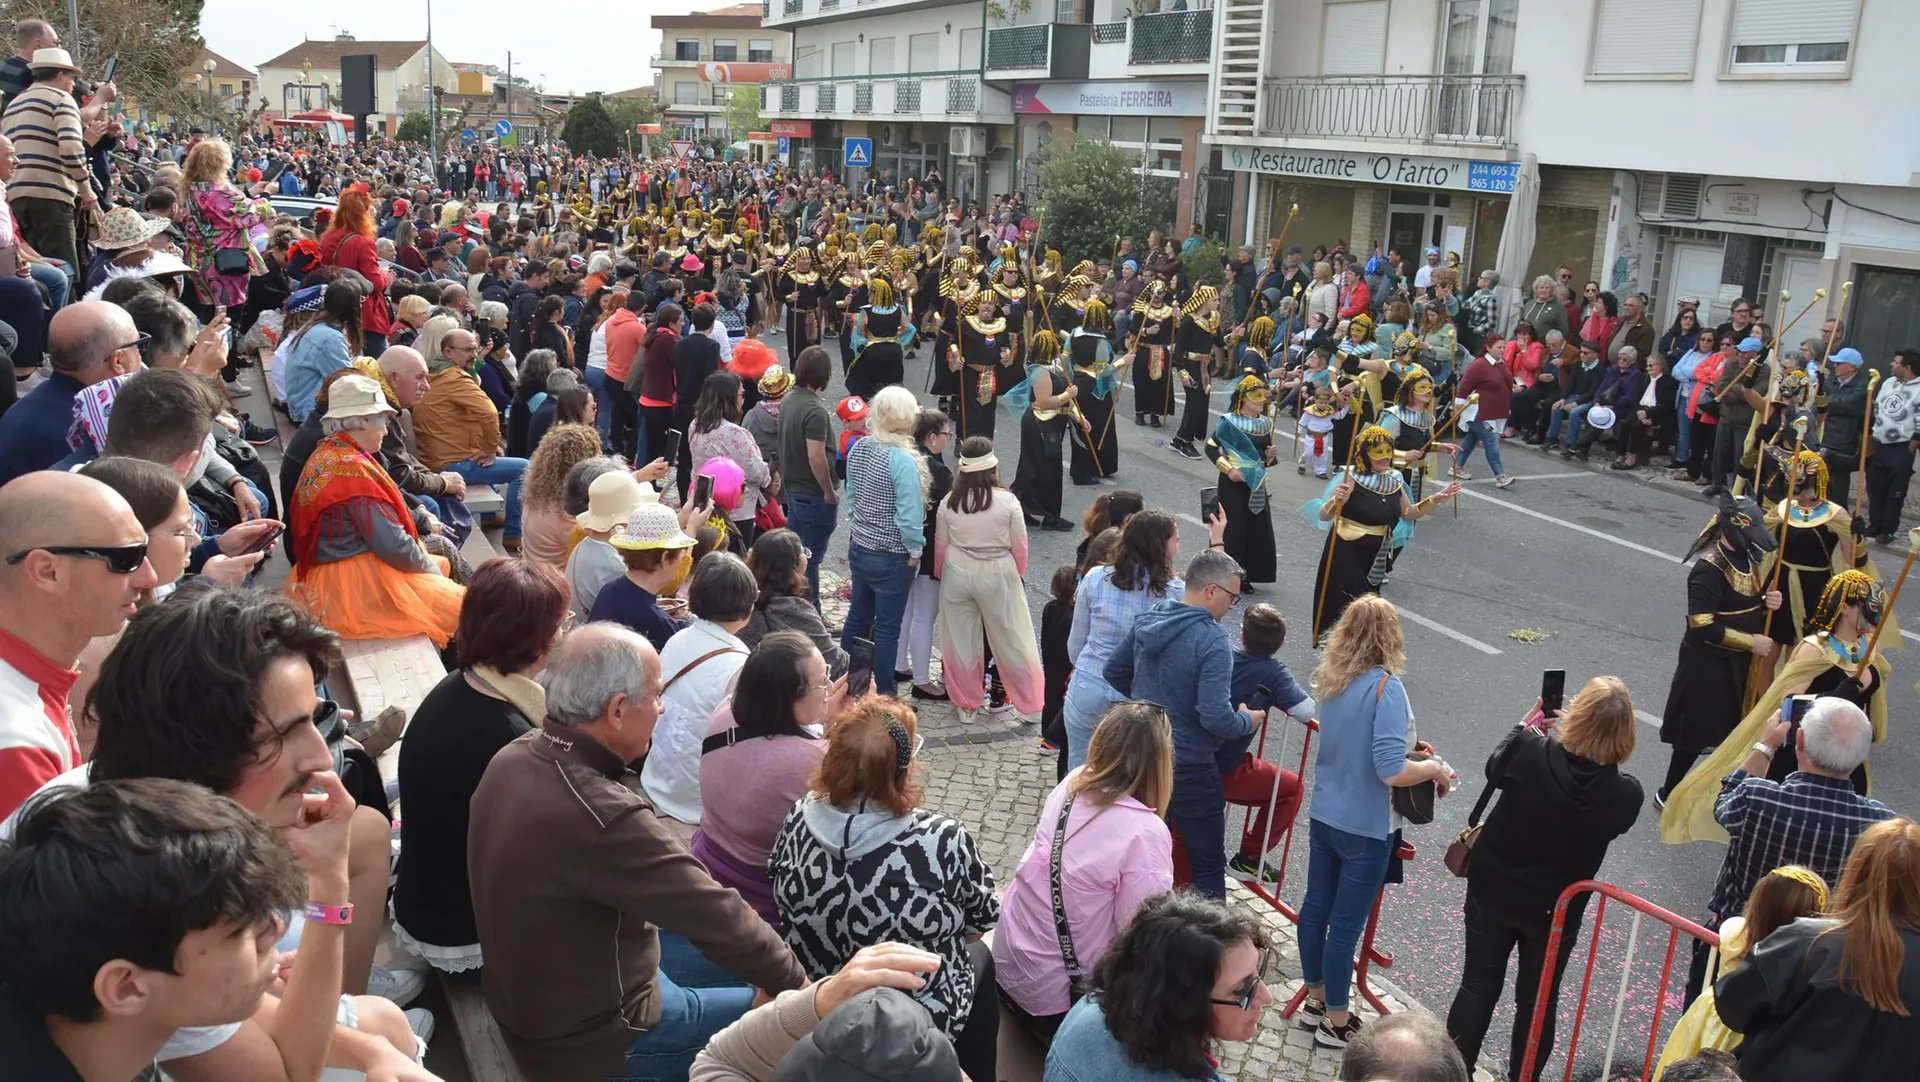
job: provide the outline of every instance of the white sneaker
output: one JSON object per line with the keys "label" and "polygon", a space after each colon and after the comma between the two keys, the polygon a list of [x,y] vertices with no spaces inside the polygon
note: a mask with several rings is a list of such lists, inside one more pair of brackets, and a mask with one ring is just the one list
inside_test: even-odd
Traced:
{"label": "white sneaker", "polygon": [[1512,475],[1499,475],[1495,480],[1496,487],[1503,489],[1509,488],[1514,484],[1515,480]]}
{"label": "white sneaker", "polygon": [[411,1008],[403,1012],[413,1033],[418,1039],[423,1047],[430,1042],[435,1029],[435,1020],[433,1014],[425,1008]]}
{"label": "white sneaker", "polygon": [[368,982],[368,994],[388,999],[397,1006],[404,1007],[415,999],[426,987],[426,979],[424,975],[413,970],[403,969],[394,970],[376,966],[371,969]]}

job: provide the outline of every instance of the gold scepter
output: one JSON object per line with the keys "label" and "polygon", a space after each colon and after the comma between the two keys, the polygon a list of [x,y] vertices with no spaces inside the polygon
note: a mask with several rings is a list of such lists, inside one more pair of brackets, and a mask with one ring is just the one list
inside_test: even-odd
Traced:
{"label": "gold scepter", "polygon": [[[1425,461],[1430,449],[1440,436],[1450,431],[1457,431],[1456,424],[1465,407],[1453,411],[1449,416],[1447,423],[1434,433],[1422,447],[1414,461],[1419,463],[1421,468],[1425,469]],[[1466,401],[1468,406],[1476,405],[1479,399],[1479,392],[1472,392]],[[1458,520],[1458,500],[1454,499],[1453,517]]]}
{"label": "gold scepter", "polygon": [[[1758,441],[1759,431],[1770,421],[1771,407],[1780,377],[1779,343],[1786,332],[1816,304],[1826,296],[1825,288],[1816,289],[1814,298],[1797,314],[1776,330],[1775,335],[1759,356],[1742,370],[1741,376],[1763,357],[1772,359],[1769,386],[1761,411],[1750,428],[1748,439],[1743,445],[1743,457],[1740,464],[1736,464],[1736,483],[1742,479],[1737,476],[1743,466],[1745,450],[1752,449]],[[1752,488],[1757,498],[1760,494],[1760,477],[1764,456],[1757,456]],[[1786,304],[1792,295],[1783,289],[1780,296],[1780,318],[1786,317]]]}
{"label": "gold scepter", "polygon": [[[1763,596],[1778,590],[1785,564],[1786,543],[1794,495],[1789,491],[1787,498],[1782,502],[1779,532],[1774,553],[1774,568]],[[1755,656],[1750,659],[1748,676],[1743,694],[1742,714],[1751,709],[1763,688],[1756,679],[1763,659]],[[1770,638],[1771,625],[1778,610],[1768,610],[1762,631],[1762,638]],[[1777,652],[1773,660],[1777,663]]]}
{"label": "gold scepter", "polygon": [[[1920,527],[1909,531],[1908,539],[1909,545],[1908,552],[1899,575],[1888,597],[1884,611],[1890,615],[1920,549]],[[1856,681],[1862,676],[1870,664],[1881,635],[1890,619],[1882,619],[1875,627],[1858,667],[1851,674]]]}

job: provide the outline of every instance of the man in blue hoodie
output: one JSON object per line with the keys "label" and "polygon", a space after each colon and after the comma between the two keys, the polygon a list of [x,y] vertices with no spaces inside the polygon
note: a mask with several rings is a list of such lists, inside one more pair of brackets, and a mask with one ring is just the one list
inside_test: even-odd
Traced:
{"label": "man in blue hoodie", "polygon": [[1188,565],[1184,600],[1163,600],[1143,612],[1107,662],[1102,676],[1123,695],[1159,704],[1171,718],[1174,749],[1174,785],[1168,817],[1185,842],[1195,890],[1219,899],[1225,896],[1225,853],[1221,840],[1225,830],[1226,802],[1218,755],[1221,745],[1256,731],[1266,714],[1232,702],[1233,648],[1220,621],[1242,596],[1243,570],[1219,548],[1208,548]]}

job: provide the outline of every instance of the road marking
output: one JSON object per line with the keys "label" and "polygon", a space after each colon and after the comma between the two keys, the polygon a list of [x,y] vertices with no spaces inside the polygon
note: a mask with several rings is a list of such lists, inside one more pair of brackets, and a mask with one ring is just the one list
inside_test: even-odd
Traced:
{"label": "road marking", "polygon": [[1643,723],[1658,729],[1663,725],[1663,719],[1641,710],[1636,710],[1635,713],[1636,718]]}
{"label": "road marking", "polygon": [[1400,616],[1413,622],[1490,656],[1499,656],[1504,652],[1499,649],[1440,623],[1412,612],[1395,602],[1396,608]]}
{"label": "road marking", "polygon": [[1903,638],[1915,641],[1920,641],[1920,634],[1902,628],[1901,633]]}
{"label": "road marking", "polygon": [[1558,525],[1588,536],[1615,544],[1633,551],[1658,558],[1674,564],[1685,564],[1684,560],[1669,553],[1636,543],[1586,526],[1549,515],[1506,500],[1499,499],[1471,489],[1462,489],[1464,494],[1551,524]]}
{"label": "road marking", "polygon": [[[1554,473],[1540,475],[1510,475],[1511,481],[1540,481],[1566,479],[1572,479],[1595,476],[1591,472],[1582,471],[1578,472]],[[1464,483],[1469,484],[1491,484],[1498,479],[1493,477],[1486,477]]]}

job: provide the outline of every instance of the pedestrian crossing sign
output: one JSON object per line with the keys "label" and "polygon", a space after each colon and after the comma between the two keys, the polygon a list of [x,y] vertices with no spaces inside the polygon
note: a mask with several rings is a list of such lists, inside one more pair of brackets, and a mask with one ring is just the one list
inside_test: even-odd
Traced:
{"label": "pedestrian crossing sign", "polygon": [[846,138],[844,141],[843,160],[845,168],[866,168],[871,166],[873,158],[873,147],[871,138]]}

